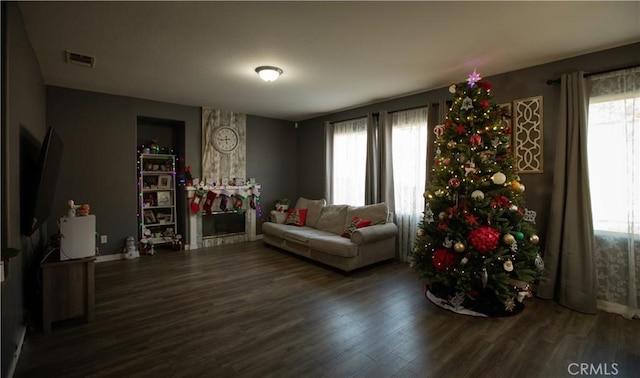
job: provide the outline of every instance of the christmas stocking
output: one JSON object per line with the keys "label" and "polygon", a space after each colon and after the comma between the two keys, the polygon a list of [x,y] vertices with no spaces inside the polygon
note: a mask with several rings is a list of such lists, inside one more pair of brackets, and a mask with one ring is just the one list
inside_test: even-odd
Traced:
{"label": "christmas stocking", "polygon": [[245,198],[241,195],[236,194],[235,196],[234,205],[234,210],[236,210],[240,213],[243,213],[244,211],[244,206],[243,206]]}
{"label": "christmas stocking", "polygon": [[196,190],[190,204],[190,208],[192,213],[197,215],[200,211],[200,204],[202,200],[204,193],[204,191],[198,190]]}
{"label": "christmas stocking", "polygon": [[203,206],[203,210],[204,214],[210,214],[214,211],[212,209],[213,203],[216,197],[216,193],[210,190],[207,194],[205,202]]}
{"label": "christmas stocking", "polygon": [[220,205],[220,210],[225,211],[227,210],[227,202],[228,196],[227,196],[223,194],[221,198]]}

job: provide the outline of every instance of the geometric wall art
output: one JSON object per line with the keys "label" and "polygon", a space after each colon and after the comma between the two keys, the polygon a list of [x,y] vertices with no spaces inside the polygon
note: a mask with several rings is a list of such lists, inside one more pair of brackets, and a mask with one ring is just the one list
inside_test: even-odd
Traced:
{"label": "geometric wall art", "polygon": [[518,173],[543,173],[543,96],[536,96],[536,97],[514,100],[513,123],[514,140],[516,167]]}

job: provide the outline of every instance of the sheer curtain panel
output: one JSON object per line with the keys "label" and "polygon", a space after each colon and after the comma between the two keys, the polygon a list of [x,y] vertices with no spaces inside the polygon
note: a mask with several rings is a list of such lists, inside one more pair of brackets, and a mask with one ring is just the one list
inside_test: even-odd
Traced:
{"label": "sheer curtain panel", "polygon": [[327,196],[327,201],[332,204],[346,204],[354,206],[360,206],[365,204],[365,182],[367,147],[367,118],[360,118],[330,124],[327,131],[328,151],[331,161],[329,180],[330,178],[329,192]]}
{"label": "sheer curtain panel", "polygon": [[399,229],[398,235],[399,261],[407,262],[415,240],[415,235],[424,210],[424,193],[426,184],[427,138],[427,107],[391,113],[392,132],[393,175],[396,223]]}
{"label": "sheer curtain panel", "polygon": [[597,279],[597,289],[598,309],[621,314],[627,318],[640,317],[639,303],[640,273],[640,67],[597,75],[593,75],[588,78],[590,88],[589,103],[589,141],[588,148],[595,242],[594,251]]}

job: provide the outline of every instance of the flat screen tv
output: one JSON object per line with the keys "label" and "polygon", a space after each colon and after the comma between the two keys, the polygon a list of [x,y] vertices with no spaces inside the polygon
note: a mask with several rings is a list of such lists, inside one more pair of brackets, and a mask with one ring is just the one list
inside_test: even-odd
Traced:
{"label": "flat screen tv", "polygon": [[[30,154],[29,148],[21,143],[22,156],[21,162],[21,233],[26,236],[30,236],[48,220],[51,214],[63,152],[64,144],[54,129],[49,127],[35,160],[34,152]],[[31,152],[38,151],[32,147]]]}

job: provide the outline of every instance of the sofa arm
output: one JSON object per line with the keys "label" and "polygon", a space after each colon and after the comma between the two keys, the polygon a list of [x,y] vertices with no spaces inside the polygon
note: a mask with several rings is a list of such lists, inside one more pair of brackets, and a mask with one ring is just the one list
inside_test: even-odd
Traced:
{"label": "sofa arm", "polygon": [[351,241],[354,243],[359,245],[390,238],[396,236],[398,230],[397,226],[393,223],[386,223],[384,224],[376,225],[360,228],[355,230],[351,236]]}

